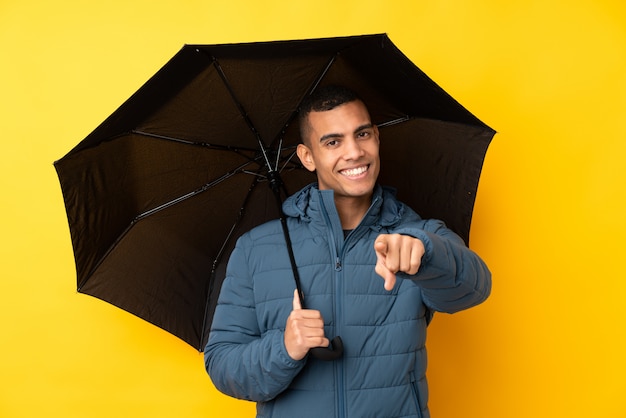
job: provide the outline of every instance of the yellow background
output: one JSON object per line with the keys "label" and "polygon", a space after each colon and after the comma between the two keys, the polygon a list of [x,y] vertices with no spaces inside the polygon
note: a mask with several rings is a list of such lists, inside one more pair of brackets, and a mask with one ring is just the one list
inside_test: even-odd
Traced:
{"label": "yellow background", "polygon": [[454,316],[437,315],[429,333],[431,406],[433,418],[626,417],[626,337],[625,333],[626,257],[626,14],[623,0],[327,1],[145,1],[111,0],[107,2],[6,0],[0,2],[0,244],[0,417],[194,417],[253,416],[253,404],[229,399],[215,391],[204,370],[201,355],[171,335],[97,299],[77,293],[69,231],[53,161],[59,159],[109,115],[186,43],[220,43],[335,36],[385,32],[416,64],[469,109],[498,131],[486,158],[473,222],[472,247],[486,259],[495,275],[492,298],[478,308]]}

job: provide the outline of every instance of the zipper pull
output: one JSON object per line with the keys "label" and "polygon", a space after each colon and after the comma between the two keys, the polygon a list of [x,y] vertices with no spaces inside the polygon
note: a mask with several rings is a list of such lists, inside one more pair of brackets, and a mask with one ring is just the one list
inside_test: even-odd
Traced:
{"label": "zipper pull", "polygon": [[335,270],[337,271],[341,271],[342,267],[342,266],[341,262],[338,256],[336,259]]}

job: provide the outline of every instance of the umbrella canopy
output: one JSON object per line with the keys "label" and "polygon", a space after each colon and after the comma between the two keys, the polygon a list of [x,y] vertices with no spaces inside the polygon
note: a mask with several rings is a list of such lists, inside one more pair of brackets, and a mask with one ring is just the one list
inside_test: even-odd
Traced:
{"label": "umbrella canopy", "polygon": [[440,218],[468,242],[471,217],[484,155],[495,132],[464,108],[420,70],[383,34],[337,38],[220,45],[186,45],[125,103],[64,157],[55,162],[67,212],[77,271],[78,290],[118,306],[178,336],[199,350],[204,347],[228,257],[237,238],[245,231],[280,214],[268,180],[268,173],[280,172],[284,196],[315,180],[314,175],[303,169],[294,153],[299,140],[296,116],[301,100],[321,85],[340,84],[355,90],[368,106],[373,122],[379,126],[381,138],[381,183],[398,188],[398,197],[425,218]]}

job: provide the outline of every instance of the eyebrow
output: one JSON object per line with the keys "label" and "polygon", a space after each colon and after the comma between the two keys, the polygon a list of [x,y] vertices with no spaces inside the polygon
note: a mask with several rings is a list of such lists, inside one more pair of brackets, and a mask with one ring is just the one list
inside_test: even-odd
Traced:
{"label": "eyebrow", "polygon": [[[324,135],[320,138],[320,142],[324,142],[326,140],[336,138],[341,138],[345,135],[338,133],[330,133]],[[353,134],[356,134],[362,131],[367,129],[371,129],[373,127],[373,123],[369,122],[371,123],[364,124],[358,127],[354,130]]]}

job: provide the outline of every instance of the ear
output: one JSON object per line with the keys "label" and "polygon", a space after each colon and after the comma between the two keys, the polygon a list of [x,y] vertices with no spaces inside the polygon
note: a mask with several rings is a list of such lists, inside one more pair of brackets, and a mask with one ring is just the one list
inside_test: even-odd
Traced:
{"label": "ear", "polygon": [[311,151],[306,145],[302,144],[298,144],[296,152],[301,162],[307,170],[311,172],[315,172],[315,164],[312,155]]}

